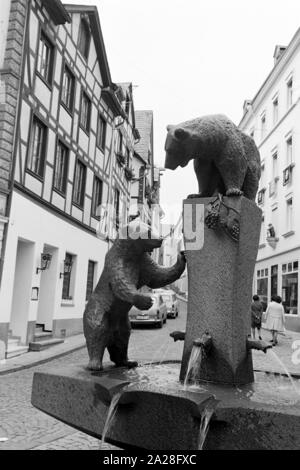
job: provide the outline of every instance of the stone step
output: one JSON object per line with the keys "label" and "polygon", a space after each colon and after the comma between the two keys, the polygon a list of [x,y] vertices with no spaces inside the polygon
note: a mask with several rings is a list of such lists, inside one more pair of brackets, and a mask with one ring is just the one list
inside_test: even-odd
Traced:
{"label": "stone step", "polygon": [[6,353],[6,359],[9,359],[14,357],[19,356],[23,354],[28,352],[28,346],[20,345],[13,345],[12,348],[9,344]]}
{"label": "stone step", "polygon": [[20,338],[19,337],[15,338],[11,337],[12,338],[8,338],[8,349],[12,349],[14,346],[18,346],[20,342]]}
{"label": "stone step", "polygon": [[36,341],[29,343],[29,350],[32,351],[40,351],[64,342],[64,339],[58,338],[51,338],[53,339],[48,339],[44,340]]}
{"label": "stone step", "polygon": [[35,332],[40,333],[38,332],[43,332],[44,330],[43,326],[35,326]]}
{"label": "stone step", "polygon": [[48,331],[35,331],[34,338],[34,342],[35,342],[46,339],[51,339],[53,336],[51,331],[47,332]]}

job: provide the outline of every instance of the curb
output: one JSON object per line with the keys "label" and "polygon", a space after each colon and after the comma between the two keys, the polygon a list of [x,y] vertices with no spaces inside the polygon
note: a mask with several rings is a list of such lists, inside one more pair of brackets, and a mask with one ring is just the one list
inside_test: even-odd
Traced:
{"label": "curb", "polygon": [[0,369],[0,376],[9,374],[33,367],[34,367],[41,364],[46,363],[54,359],[62,357],[67,355],[78,350],[82,349],[86,347],[86,344],[83,344],[79,346],[74,346],[73,348],[66,351],[55,354],[46,358],[36,360],[27,364],[18,365],[12,366],[12,368],[3,370],[1,371]]}

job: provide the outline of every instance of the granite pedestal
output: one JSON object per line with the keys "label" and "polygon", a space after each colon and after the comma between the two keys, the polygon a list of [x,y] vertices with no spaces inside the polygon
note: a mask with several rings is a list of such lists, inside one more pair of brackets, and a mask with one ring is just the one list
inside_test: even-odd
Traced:
{"label": "granite pedestal", "polygon": [[[183,202],[184,214],[184,230],[187,253],[187,265],[189,282],[187,324],[180,378],[184,380],[194,340],[201,337],[206,331],[212,336],[212,346],[208,355],[203,358],[196,379],[217,383],[232,384],[245,384],[253,381],[253,371],[251,351],[247,349],[247,337],[250,332],[250,309],[252,294],[252,282],[259,241],[261,222],[261,211],[254,202],[242,197],[236,197],[224,198],[224,202],[228,207],[233,206],[240,213],[240,233],[238,242],[234,241],[221,227],[215,230],[207,227],[204,221],[209,205],[217,198],[190,198]],[[191,227],[195,231],[194,244],[191,238]]]}

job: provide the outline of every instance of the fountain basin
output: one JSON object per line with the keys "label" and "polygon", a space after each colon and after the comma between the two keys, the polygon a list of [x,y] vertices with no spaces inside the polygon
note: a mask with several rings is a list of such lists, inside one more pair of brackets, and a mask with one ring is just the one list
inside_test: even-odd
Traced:
{"label": "fountain basin", "polygon": [[120,368],[109,369],[95,373],[87,370],[82,366],[65,366],[58,370],[35,373],[32,392],[32,404],[41,410],[75,428],[100,439],[102,434],[112,397],[122,389],[121,396],[115,417],[107,433],[106,441],[124,449],[171,450],[198,450],[200,424],[203,414],[207,408],[216,407],[204,447],[206,449],[300,449],[300,386],[292,387],[284,376],[279,378],[263,373],[256,373],[257,382],[246,386],[236,387],[203,383],[185,389],[178,379],[180,366],[180,362],[139,367],[131,370]]}

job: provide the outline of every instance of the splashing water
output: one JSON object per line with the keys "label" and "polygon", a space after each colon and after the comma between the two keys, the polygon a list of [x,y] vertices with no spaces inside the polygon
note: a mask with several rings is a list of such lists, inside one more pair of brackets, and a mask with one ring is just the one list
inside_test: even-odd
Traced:
{"label": "splashing water", "polygon": [[273,349],[269,349],[268,354],[270,354],[277,362],[282,368],[285,373],[288,377],[295,392],[300,396],[300,392],[298,388],[296,386],[295,381],[292,377],[290,373],[287,368],[283,362],[275,352]]}
{"label": "splashing water", "polygon": [[116,413],[119,400],[123,392],[119,392],[114,395],[112,399],[109,407],[107,416],[103,430],[102,437],[99,448],[99,450],[102,450],[104,445],[106,436],[109,429],[112,423]]}
{"label": "splashing water", "polygon": [[151,361],[149,362],[149,366],[151,366],[155,360],[155,356],[156,358],[159,357],[161,353],[161,355],[163,358],[166,354],[166,350],[168,349],[169,345],[169,340],[167,339],[154,354],[152,357]]}
{"label": "splashing water", "polygon": [[205,408],[201,417],[198,445],[198,450],[203,450],[203,446],[205,442],[206,438],[209,428],[209,424],[212,416],[215,410],[215,408],[209,403],[206,408]]}
{"label": "splashing water", "polygon": [[194,385],[196,380],[197,373],[200,368],[201,363],[202,359],[202,350],[203,349],[198,346],[193,346],[188,364],[188,365],[184,381],[183,389],[186,391],[190,380],[192,385]]}

